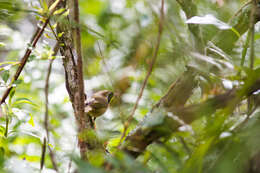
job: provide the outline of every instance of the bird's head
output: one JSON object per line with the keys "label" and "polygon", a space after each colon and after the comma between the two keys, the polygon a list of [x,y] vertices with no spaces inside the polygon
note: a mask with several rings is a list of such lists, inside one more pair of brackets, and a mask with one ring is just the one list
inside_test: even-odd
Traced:
{"label": "bird's head", "polygon": [[109,104],[111,100],[112,99],[114,94],[113,93],[113,92],[106,90],[101,90],[103,91],[99,91],[99,94],[107,98],[108,102]]}

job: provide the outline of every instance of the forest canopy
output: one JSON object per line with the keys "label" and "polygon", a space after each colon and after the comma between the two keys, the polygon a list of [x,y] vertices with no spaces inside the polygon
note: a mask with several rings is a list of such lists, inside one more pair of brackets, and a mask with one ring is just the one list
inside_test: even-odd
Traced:
{"label": "forest canopy", "polygon": [[260,38],[260,0],[100,0],[0,0],[0,172],[7,173],[53,172],[134,173],[150,173],[154,172],[167,173],[260,173],[260,125],[260,103]]}

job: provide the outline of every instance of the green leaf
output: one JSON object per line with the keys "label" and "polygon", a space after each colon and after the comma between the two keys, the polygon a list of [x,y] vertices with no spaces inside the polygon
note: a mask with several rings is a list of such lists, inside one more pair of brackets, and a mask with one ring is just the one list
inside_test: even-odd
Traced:
{"label": "green leaf", "polygon": [[53,39],[52,38],[49,34],[45,33],[44,32],[44,36],[49,39]]}
{"label": "green leaf", "polygon": [[[0,148],[0,169],[1,171],[4,166],[5,160],[6,160],[5,155],[5,149],[2,145]],[[5,172],[4,170],[3,172]]]}
{"label": "green leaf", "polygon": [[213,25],[222,30],[224,30],[231,29],[232,27],[225,23],[221,21],[211,14],[207,14],[207,15],[200,17],[201,16],[196,16],[192,17],[186,21],[186,23],[191,24],[202,24]]}
{"label": "green leaf", "polygon": [[25,133],[27,134],[19,134],[15,139],[13,142],[13,144],[18,145],[22,145],[22,146],[33,143],[38,144],[42,145],[41,144],[41,141],[39,137],[33,134]]}
{"label": "green leaf", "polygon": [[17,80],[12,83],[17,85],[22,83],[24,81],[20,79]]}
{"label": "green leaf", "polygon": [[39,157],[41,156],[35,156],[37,155],[33,156],[25,154],[23,154],[19,156],[19,158],[30,162],[39,162],[41,158]]}
{"label": "green leaf", "polygon": [[2,78],[4,81],[6,83],[10,76],[10,75],[8,70],[4,71],[2,74]]}
{"label": "green leaf", "polygon": [[105,2],[98,0],[83,0],[85,1],[81,1],[81,6],[83,10],[82,12],[88,14],[99,15],[97,14],[101,13],[102,10],[105,6],[106,5]]}
{"label": "green leaf", "polygon": [[57,0],[50,6],[49,11],[50,11],[54,10],[60,1],[61,0]]}
{"label": "green leaf", "polygon": [[96,75],[100,72],[101,68],[101,60],[100,59],[97,59],[93,60],[89,66],[88,71],[91,75]]}
{"label": "green leaf", "polygon": [[38,107],[38,106],[29,99],[27,98],[17,98],[19,99],[15,99],[17,100],[12,104],[13,106],[23,104],[24,103],[29,104],[33,106]]}
{"label": "green leaf", "polygon": [[48,143],[48,147],[49,145],[53,150],[54,148],[54,146],[52,144]]}
{"label": "green leaf", "polygon": [[4,136],[5,132],[5,127],[1,125],[0,126],[0,136]]}
{"label": "green leaf", "polygon": [[9,105],[11,105],[11,102],[16,90],[14,89],[16,88],[12,88],[9,95]]}
{"label": "green leaf", "polygon": [[255,40],[256,40],[260,39],[260,33],[255,33]]}
{"label": "green leaf", "polygon": [[2,62],[1,61],[0,66],[5,65],[17,65],[21,63],[19,62],[13,62],[9,61],[11,62],[7,61],[6,62]]}
{"label": "green leaf", "polygon": [[1,42],[0,43],[0,47],[2,47],[6,46],[5,43]]}
{"label": "green leaf", "polygon": [[52,14],[56,15],[60,14],[66,10],[63,8],[57,10]]}
{"label": "green leaf", "polygon": [[75,158],[73,159],[76,164],[78,167],[78,169],[79,173],[85,173],[86,171],[87,170],[89,171],[87,172],[96,173],[105,173],[105,171],[99,168],[97,168],[84,161],[83,161],[78,158]]}
{"label": "green leaf", "polygon": [[34,127],[35,125],[32,114],[28,114],[30,115],[30,120],[27,122]]}
{"label": "green leaf", "polygon": [[33,48],[33,45],[30,43],[27,44],[28,49],[33,50],[34,46]]}
{"label": "green leaf", "polygon": [[36,55],[30,55],[28,61],[29,62],[30,62],[36,59]]}
{"label": "green leaf", "polygon": [[189,172],[198,173],[202,173],[203,161],[204,158],[206,154],[213,142],[215,138],[213,137],[211,137],[199,145],[195,150],[192,155],[186,163],[184,167],[183,173],[191,173]]}
{"label": "green leaf", "polygon": [[233,27],[229,29],[231,29],[231,31],[232,31],[236,34],[239,39],[241,36],[239,32],[234,28]]}
{"label": "green leaf", "polygon": [[65,32],[61,32],[59,33],[58,34],[58,38],[62,37],[62,36],[64,33]]}
{"label": "green leaf", "polygon": [[52,27],[54,30],[57,26],[57,23],[56,23],[52,25]]}
{"label": "green leaf", "polygon": [[48,10],[48,6],[47,1],[44,0],[40,0],[41,7],[44,9],[42,10],[46,12]]}
{"label": "green leaf", "polygon": [[105,160],[105,155],[104,151],[100,150],[101,151],[96,150],[88,152],[88,160],[90,164],[91,162],[91,165],[98,167],[100,167],[104,164]]}
{"label": "green leaf", "polygon": [[62,16],[65,17],[69,15],[70,11],[71,10],[67,9],[66,12],[63,13]]}

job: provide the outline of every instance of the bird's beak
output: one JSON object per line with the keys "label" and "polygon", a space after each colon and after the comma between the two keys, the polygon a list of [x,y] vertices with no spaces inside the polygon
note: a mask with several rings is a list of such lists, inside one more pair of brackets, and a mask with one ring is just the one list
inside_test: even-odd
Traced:
{"label": "bird's beak", "polygon": [[114,94],[112,93],[114,92],[109,92],[107,97],[108,101],[109,104]]}

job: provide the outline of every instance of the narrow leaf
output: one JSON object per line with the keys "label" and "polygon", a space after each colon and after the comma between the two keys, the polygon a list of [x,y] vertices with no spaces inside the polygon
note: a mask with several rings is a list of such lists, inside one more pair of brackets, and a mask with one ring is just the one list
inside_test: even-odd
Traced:
{"label": "narrow leaf", "polygon": [[231,29],[232,27],[225,23],[221,21],[211,14],[207,14],[207,15],[201,17],[199,16],[195,16],[187,20],[186,23],[191,24],[204,24],[213,25],[222,30],[224,30]]}
{"label": "narrow leaf", "polygon": [[50,7],[49,10],[51,11],[55,9],[60,0],[56,0]]}

